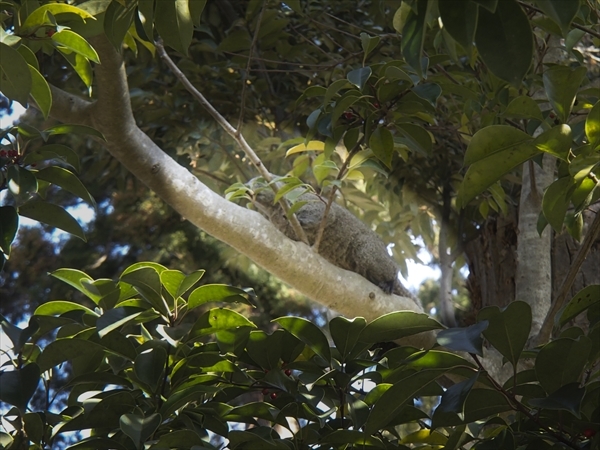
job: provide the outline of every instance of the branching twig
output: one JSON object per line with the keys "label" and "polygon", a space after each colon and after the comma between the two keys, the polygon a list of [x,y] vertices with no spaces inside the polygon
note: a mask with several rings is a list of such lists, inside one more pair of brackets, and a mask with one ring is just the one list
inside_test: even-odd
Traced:
{"label": "branching twig", "polygon": [[567,273],[556,298],[552,304],[549,311],[539,332],[535,339],[534,344],[539,345],[548,341],[551,335],[555,320],[555,317],[564,305],[568,298],[569,293],[577,275],[591,248],[600,235],[600,211],[596,211],[596,216],[589,229]]}
{"label": "branching twig", "polygon": [[[175,76],[192,95],[209,113],[222,128],[231,136],[246,155],[255,166],[267,182],[273,181],[272,177],[258,156],[250,146],[245,139],[212,105],[193,85],[167,54],[161,41],[157,41],[155,44],[159,55],[169,67]],[[309,245],[306,235],[295,215],[288,218],[296,234],[304,244]],[[286,214],[289,212],[289,206],[283,197],[280,201],[280,203]],[[271,186],[276,193],[277,187],[271,183]]]}

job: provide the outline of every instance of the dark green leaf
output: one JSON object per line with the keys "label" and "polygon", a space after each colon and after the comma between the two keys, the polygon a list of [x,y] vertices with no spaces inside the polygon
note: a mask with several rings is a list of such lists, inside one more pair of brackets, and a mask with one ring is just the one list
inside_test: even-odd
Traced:
{"label": "dark green leaf", "polygon": [[37,359],[40,371],[44,372],[63,362],[75,359],[83,355],[89,355],[95,352],[105,350],[102,346],[90,341],[79,339],[69,338],[71,339],[63,339],[52,342],[46,347]]}
{"label": "dark green leaf", "polygon": [[273,320],[297,338],[303,342],[317,354],[322,357],[325,361],[329,362],[331,357],[329,345],[327,339],[321,330],[311,322],[303,318],[297,317],[287,317],[283,317]]}
{"label": "dark green leaf", "polygon": [[426,28],[425,23],[428,6],[428,0],[418,0],[414,8],[416,9],[411,8],[408,14],[402,29],[401,51],[406,61],[415,71],[420,78],[424,77],[421,57],[423,49]]}
{"label": "dark green leaf", "polygon": [[188,335],[190,339],[194,339],[203,336],[215,333],[215,332],[224,330],[235,329],[241,327],[247,327],[256,328],[256,325],[240,314],[231,310],[223,308],[215,308],[206,312],[201,316],[198,319],[190,331]]}
{"label": "dark green leaf", "polygon": [[93,73],[91,65],[88,59],[80,54],[76,53],[64,53],[63,51],[62,55],[66,59],[89,90],[91,87],[93,79]]}
{"label": "dark green leaf", "polygon": [[28,104],[28,99],[32,86],[31,72],[27,63],[21,54],[16,50],[1,42],[0,43],[0,91],[7,97],[12,100],[17,101],[24,106]]}
{"label": "dark green leaf", "polygon": [[160,448],[190,448],[190,450],[195,450],[195,446],[200,446],[198,450],[203,450],[206,444],[197,433],[191,430],[176,430],[162,435],[158,441],[153,447]]}
{"label": "dark green leaf", "polygon": [[486,330],[488,326],[488,322],[484,320],[480,322],[465,328],[453,328],[440,331],[437,336],[437,342],[442,346],[451,350],[458,351],[462,351],[475,354],[479,356],[483,356],[482,348],[483,342],[482,332]]}
{"label": "dark green leaf", "polygon": [[0,206],[0,251],[4,253],[5,255],[10,256],[11,245],[16,235],[19,224],[19,218],[16,209],[11,206]]}
{"label": "dark green leaf", "polygon": [[73,173],[66,169],[55,166],[51,166],[42,169],[35,174],[38,179],[44,180],[61,187],[82,199],[95,209],[96,207],[96,203],[94,199],[81,182]]}
{"label": "dark green leaf", "polygon": [[457,383],[450,387],[442,394],[440,403],[436,409],[441,411],[439,412],[452,412],[457,414],[462,417],[464,414],[465,403],[473,387],[477,381],[479,374],[479,372],[472,377],[461,382]]}
{"label": "dark green leaf", "polygon": [[433,147],[432,137],[427,130],[426,130],[421,126],[408,123],[400,123],[396,125],[398,131],[402,134],[403,138],[396,138],[396,141],[406,145],[410,149],[429,156]]}
{"label": "dark green leaf", "polygon": [[28,165],[42,161],[48,161],[55,160],[58,162],[65,163],[71,166],[78,173],[80,169],[79,158],[75,152],[69,147],[59,144],[53,144],[40,147],[40,148],[26,154],[23,160],[23,165]]}
{"label": "dark green leaf", "polygon": [[477,22],[478,10],[477,5],[469,1],[461,0],[442,0],[438,5],[441,19],[445,30],[460,44],[470,53],[470,49],[474,42],[475,33]]}
{"label": "dark green leaf", "polygon": [[575,17],[580,7],[580,2],[577,0],[535,0],[535,2],[540,9],[560,26],[563,31],[565,37],[572,21]]}
{"label": "dark green leaf", "polygon": [[[7,185],[10,192],[15,199],[18,205],[20,205],[26,202],[38,191],[38,184],[36,179],[32,172],[17,165],[9,165],[7,173]],[[20,209],[19,214],[24,215]]]}
{"label": "dark green leaf", "polygon": [[351,446],[350,448],[379,448],[383,449],[387,448],[382,440],[374,436],[370,436],[359,430],[335,430],[319,441],[320,444],[333,444],[335,448]]}
{"label": "dark green leaf", "polygon": [[126,435],[130,437],[136,446],[136,448],[142,448],[145,441],[156,431],[162,420],[161,415],[156,413],[146,417],[142,417],[132,414],[125,414],[120,417],[120,428]]}
{"label": "dark green leaf", "polygon": [[531,65],[533,54],[533,36],[527,16],[515,0],[503,0],[498,3],[496,10],[492,13],[485,9],[479,8],[479,15],[475,39],[481,57],[492,73],[498,77],[515,85],[521,82]]}
{"label": "dark green leaf", "polygon": [[344,358],[351,354],[359,340],[360,334],[366,325],[366,320],[361,317],[350,320],[338,315],[329,322],[329,328],[332,339],[336,347],[342,356]]}
{"label": "dark green leaf", "polygon": [[36,363],[31,363],[20,369],[16,369],[12,371],[4,371],[0,373],[0,400],[7,403],[16,406],[23,414],[38,385],[40,377],[40,369]]}
{"label": "dark green leaf", "polygon": [[363,65],[370,53],[376,48],[380,41],[380,37],[376,36],[370,37],[367,33],[361,32],[360,36],[362,47],[364,53],[363,60]]}
{"label": "dark green leaf", "polygon": [[527,402],[532,406],[543,409],[556,410],[563,410],[571,413],[579,419],[580,417],[581,404],[586,390],[580,387],[578,382],[574,382],[562,386],[545,398],[539,398],[531,399]]}
{"label": "dark green leaf", "polygon": [[553,182],[546,190],[543,197],[542,206],[544,216],[552,227],[558,233],[562,232],[563,225],[568,207],[570,203],[570,188],[574,187],[572,177],[563,177]]}
{"label": "dark green leaf", "polygon": [[99,317],[96,323],[97,332],[100,338],[102,338],[114,330],[119,328],[123,325],[133,320],[143,312],[133,308],[117,307],[118,308],[111,309],[107,311]]}
{"label": "dark green leaf", "polygon": [[600,285],[595,284],[586,287],[579,291],[569,302],[562,311],[559,321],[559,325],[562,327],[572,319],[595,304],[600,302]]}
{"label": "dark green leaf", "polygon": [[162,380],[165,369],[165,365],[167,360],[167,353],[162,347],[155,347],[144,351],[137,356],[134,363],[134,371],[139,380],[143,382],[150,387],[152,393],[155,393],[159,385]]}
{"label": "dark green leaf", "polygon": [[133,17],[136,10],[134,2],[129,2],[126,7],[117,2],[111,2],[106,10],[104,20],[104,31],[109,40],[118,51],[120,51],[124,38],[132,23]]}
{"label": "dark green leaf", "polygon": [[41,201],[35,200],[31,200],[19,208],[19,214],[29,218],[49,225],[58,228],[75,236],[81,239],[85,242],[86,240],[84,232],[82,228],[77,221],[65,210],[59,206]]}
{"label": "dark green leaf", "polygon": [[187,54],[189,46],[191,42],[193,33],[193,24],[189,8],[188,0],[177,0],[173,1],[160,1],[156,2],[155,20],[155,25],[158,32],[165,42],[165,44],[185,55]]}
{"label": "dark green leaf", "polygon": [[31,94],[32,97],[38,106],[45,119],[47,120],[52,103],[52,97],[49,85],[45,79],[35,67],[31,65],[28,65],[30,72],[32,81]]}
{"label": "dark green leaf", "polygon": [[589,338],[582,336],[577,339],[562,338],[552,341],[544,346],[538,353],[535,363],[535,369],[538,380],[544,389],[549,393],[555,392],[564,385],[578,381],[587,361],[592,344]]}
{"label": "dark green leaf", "polygon": [[392,157],[394,150],[394,141],[391,132],[385,128],[379,126],[371,135],[369,139],[369,145],[375,156],[389,168],[391,168]]}
{"label": "dark green leaf", "polygon": [[545,70],[543,77],[544,87],[549,101],[563,124],[567,122],[573,106],[577,92],[581,83],[586,76],[587,72],[586,67],[579,67],[571,68],[567,66],[558,65],[554,65]]}
{"label": "dark green leaf", "polygon": [[364,67],[350,71],[347,75],[347,80],[354,85],[360,90],[362,91],[366,83],[370,77],[372,73],[371,67],[366,66],[368,67]]}
{"label": "dark green leaf", "polygon": [[489,323],[487,328],[483,333],[487,340],[508,360],[515,366],[528,339],[531,327],[532,317],[530,305],[522,301],[513,301],[505,308],[501,310],[495,306],[485,308],[480,311],[477,317],[478,322],[486,319]]}
{"label": "dark green leaf", "polygon": [[409,311],[400,311],[386,314],[370,322],[363,330],[360,336],[360,341],[373,343],[391,341],[423,332],[444,328],[440,323],[432,319],[426,314]]}
{"label": "dark green leaf", "polygon": [[67,312],[79,310],[83,311],[89,314],[97,316],[97,313],[90,309],[84,306],[77,303],[66,301],[51,301],[41,305],[35,310],[34,315],[41,315],[50,316],[59,315],[63,314]]}
{"label": "dark green leaf", "polygon": [[95,303],[98,304],[101,297],[97,294],[89,290],[89,289],[84,282],[86,282],[89,286],[94,280],[88,275],[80,270],[64,268],[63,269],[59,269],[51,273],[50,275],[68,284],[84,294]]}
{"label": "dark green leaf", "polygon": [[415,86],[411,91],[421,98],[428,101],[431,105],[435,107],[437,103],[437,100],[440,96],[442,92],[440,85],[433,83],[425,83]]}
{"label": "dark green leaf", "polygon": [[169,308],[162,296],[162,286],[160,281],[160,277],[154,267],[139,267],[132,271],[124,272],[121,277],[120,280],[135,287],[142,297],[150,303],[159,312],[165,316],[169,316]]}
{"label": "dark green leaf", "polygon": [[544,119],[539,106],[535,100],[529,96],[525,95],[517,97],[510,102],[503,114],[503,116],[517,119],[537,119],[541,121]]}
{"label": "dark green leaf", "polygon": [[251,331],[247,343],[246,352],[247,350],[249,356],[264,370],[270,370],[278,367],[282,349],[284,330],[277,330],[280,332],[269,335],[262,331],[258,330],[256,331]]}

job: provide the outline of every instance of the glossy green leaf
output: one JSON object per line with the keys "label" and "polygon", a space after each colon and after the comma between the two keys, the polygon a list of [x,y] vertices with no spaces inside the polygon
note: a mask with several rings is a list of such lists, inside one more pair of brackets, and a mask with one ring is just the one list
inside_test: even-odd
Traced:
{"label": "glossy green leaf", "polygon": [[445,390],[441,397],[440,403],[436,409],[438,409],[442,412],[452,412],[457,414],[462,417],[464,414],[465,403],[479,376],[479,372],[472,377],[451,386]]}
{"label": "glossy green leaf", "polygon": [[342,356],[344,358],[351,354],[359,340],[360,334],[366,325],[366,320],[361,317],[355,318],[351,320],[339,316],[330,320],[329,325],[330,334],[336,347]]}
{"label": "glossy green leaf", "polygon": [[36,8],[26,19],[22,26],[22,30],[29,30],[33,28],[36,28],[44,24],[52,24],[48,20],[48,12],[53,16],[64,14],[69,14],[79,16],[81,19],[86,20],[90,19],[95,20],[93,16],[84,10],[80,8],[67,4],[61,3],[49,3]]}
{"label": "glossy green leaf", "polygon": [[120,51],[124,38],[132,23],[133,17],[136,12],[135,3],[131,2],[126,6],[122,5],[117,2],[111,2],[106,10],[104,20],[104,31],[109,40],[116,49]]}
{"label": "glossy green leaf", "polygon": [[487,328],[489,324],[486,320],[464,328],[452,328],[440,331],[437,336],[437,342],[442,346],[451,350],[457,351],[461,351],[475,354],[479,356],[483,356],[483,349],[482,351],[483,339],[482,334]]}
{"label": "glossy green leaf", "polygon": [[121,276],[120,281],[127,283],[135,287],[142,297],[150,303],[157,311],[165,316],[169,316],[169,309],[162,295],[162,287],[159,275],[153,267],[140,267],[132,271],[124,273]]}
{"label": "glossy green leaf", "polygon": [[93,282],[93,279],[85,273],[76,269],[62,268],[50,273],[51,276],[60,280],[70,285],[91,299],[94,303],[98,304],[101,296],[89,290],[88,286]]}
{"label": "glossy green leaf", "polygon": [[31,200],[19,208],[19,214],[32,219],[60,229],[86,241],[84,231],[77,221],[64,209],[56,205],[36,200]]}
{"label": "glossy green leaf", "polygon": [[577,0],[535,0],[536,5],[548,16],[560,26],[565,36],[568,31],[571,23],[575,17],[580,7],[580,2]]}
{"label": "glossy green leaf", "polygon": [[250,302],[248,293],[245,290],[231,286],[222,284],[208,284],[195,289],[190,295],[188,299],[188,307],[190,310],[197,307],[210,302],[225,302],[232,303],[237,302],[253,306],[252,302]]}
{"label": "glossy green leaf", "polygon": [[87,203],[94,208],[96,208],[96,202],[80,180],[73,173],[66,169],[55,166],[51,166],[42,169],[35,173],[36,177],[58,186],[68,191],[82,199]]}
{"label": "glossy green leaf", "polygon": [[522,150],[522,146],[527,144],[532,141],[532,137],[514,127],[505,125],[493,125],[481,129],[473,136],[466,150],[464,161],[465,165],[473,164],[491,156],[496,153],[509,151],[515,149],[518,151]]}
{"label": "glossy green leaf", "polygon": [[460,367],[476,368],[474,364],[459,355],[447,351],[435,350],[424,350],[426,351],[414,352],[408,357],[402,363],[419,370],[424,369],[443,369],[448,370]]}
{"label": "glossy green leaf", "polygon": [[167,353],[162,347],[154,347],[140,353],[136,358],[134,362],[134,370],[138,379],[150,387],[152,393],[155,393],[162,380],[165,369],[165,365],[167,361]]}
{"label": "glossy green leaf", "polygon": [[277,367],[280,359],[283,341],[283,330],[279,330],[279,333],[272,333],[271,335],[259,330],[251,331],[247,343],[246,351],[250,357],[254,361],[264,370],[270,370]]}
{"label": "glossy green leaf", "polygon": [[9,371],[0,372],[0,400],[9,404],[16,406],[23,414],[38,385],[40,377],[40,367],[35,363],[30,363],[22,368]]}
{"label": "glossy green leaf", "polygon": [[593,146],[597,146],[600,142],[600,101],[598,101],[590,111],[586,119],[585,128],[585,132],[589,142]]}
{"label": "glossy green leaf", "polygon": [[562,386],[545,398],[534,398],[527,401],[530,405],[540,409],[557,410],[562,410],[570,412],[579,419],[581,416],[580,411],[583,398],[586,391],[585,388],[580,387],[578,382],[574,382]]}
{"label": "glossy green leaf", "polygon": [[154,446],[158,449],[163,448],[189,448],[192,450],[205,450],[205,443],[195,431],[187,429],[172,431],[161,436],[158,441]]}
{"label": "glossy green leaf", "polygon": [[406,61],[415,71],[420,78],[423,78],[422,56],[426,27],[425,22],[427,14],[428,4],[428,0],[418,0],[414,7],[410,9],[402,28],[401,52]]}
{"label": "glossy green leaf", "polygon": [[526,95],[522,95],[513,99],[509,104],[503,114],[503,116],[518,119],[536,119],[541,121],[544,119],[540,108],[537,102],[532,98]]}
{"label": "glossy green leaf", "polygon": [[19,225],[19,217],[15,208],[11,206],[0,206],[0,251],[4,253],[6,256],[10,256],[11,245],[16,235]]}
{"label": "glossy green leaf", "polygon": [[147,417],[143,417],[133,414],[125,414],[120,417],[120,428],[125,434],[131,438],[137,448],[142,448],[144,443],[156,430],[162,421],[161,415],[156,413],[150,415]]}
{"label": "glossy green leaf", "polygon": [[478,322],[486,320],[490,323],[487,328],[483,333],[487,340],[509,361],[515,366],[528,339],[531,327],[532,319],[532,315],[530,305],[522,301],[513,301],[508,306],[501,310],[495,306],[487,307],[479,311],[477,318]]}
{"label": "glossy green leaf", "polygon": [[94,48],[82,37],[78,34],[66,29],[64,29],[53,34],[51,38],[54,43],[59,47],[59,49],[63,48],[81,55],[86,58],[96,63],[100,63],[99,57]]}
{"label": "glossy green leaf", "polygon": [[438,99],[442,93],[442,90],[439,84],[433,83],[422,83],[415,86],[412,90],[412,92],[421,98],[427,101],[435,108]]}
{"label": "glossy green leaf", "polygon": [[85,355],[89,355],[95,352],[104,350],[104,347],[91,341],[80,339],[70,338],[68,339],[62,339],[54,341],[47,345],[37,359],[37,363],[41,372],[44,372],[63,362],[72,360]]}
{"label": "glossy green leaf", "polygon": [[387,448],[383,441],[377,437],[368,435],[361,431],[357,430],[348,430],[340,429],[328,434],[318,442],[322,444],[335,446],[330,448],[335,448],[351,446],[350,448],[376,448],[385,449]]}
{"label": "glossy green leaf", "polygon": [[247,327],[256,328],[256,325],[245,317],[238,313],[229,309],[221,308],[215,308],[206,312],[201,316],[198,319],[188,334],[189,338],[193,339],[223,330],[235,329],[241,327]]}
{"label": "glossy green leaf", "polygon": [[425,155],[430,155],[433,147],[432,136],[421,126],[408,123],[400,123],[396,125],[398,132],[402,134],[403,138],[396,138],[395,140],[405,144],[410,149]]}
{"label": "glossy green leaf", "polygon": [[140,315],[143,312],[134,308],[120,307],[116,307],[105,312],[100,316],[96,322],[96,327],[99,337],[102,338],[113,331],[130,322]]}
{"label": "glossy green leaf", "polygon": [[375,404],[367,420],[364,431],[368,434],[372,434],[386,427],[395,417],[403,406],[405,402],[413,398],[426,386],[444,373],[444,370],[425,370],[411,374],[384,392],[380,398]]}
{"label": "glossy green leaf", "polygon": [[392,157],[394,150],[394,142],[393,137],[390,131],[382,127],[378,127],[371,135],[369,139],[369,146],[377,158],[389,168],[391,168]]}
{"label": "glossy green leaf", "polygon": [[479,15],[475,39],[480,56],[493,74],[502,79],[515,85],[521,82],[531,65],[533,54],[533,36],[528,18],[517,2],[513,0],[503,0],[498,3],[494,13],[479,7]]}
{"label": "glossy green leaf", "polygon": [[43,116],[44,116],[47,120],[52,103],[52,97],[49,85],[45,79],[35,67],[29,64],[28,65],[32,80],[31,95],[38,106]]}
{"label": "glossy green leaf", "polygon": [[189,46],[191,42],[193,33],[193,24],[188,4],[188,0],[177,0],[165,2],[163,1],[156,2],[155,19],[155,25],[158,32],[165,42],[165,44],[185,55],[187,54]]}
{"label": "glossy green leaf", "polygon": [[573,185],[573,180],[569,177],[563,177],[553,182],[545,191],[542,202],[542,209],[546,219],[556,232],[561,233],[567,210],[570,203],[570,192],[574,186]]}
{"label": "glossy green leaf", "polygon": [[363,61],[363,65],[366,60],[369,54],[376,48],[379,43],[381,38],[378,36],[370,36],[366,33],[362,32],[360,35],[361,43],[364,54]]}
{"label": "glossy green leaf", "polygon": [[[17,165],[9,165],[7,173],[7,185],[10,192],[15,199],[18,205],[20,205],[28,201],[38,190],[38,184],[34,174],[32,172]],[[23,215],[21,210],[19,214]]]}
{"label": "glossy green leaf", "polygon": [[77,173],[80,170],[79,157],[71,148],[60,144],[53,144],[40,147],[40,148],[26,154],[23,160],[23,164],[26,165],[34,164],[43,161],[50,161],[54,160],[57,162],[65,163],[72,167]]}
{"label": "glossy green leaf", "polygon": [[416,334],[443,328],[441,324],[430,317],[426,314],[409,311],[399,311],[386,314],[370,322],[363,330],[360,336],[360,341],[373,343],[380,342],[391,341]]}
{"label": "glossy green leaf", "polygon": [[79,310],[98,317],[98,314],[92,310],[80,304],[68,301],[62,301],[58,300],[56,301],[51,301],[38,306],[34,312],[34,315],[51,316],[56,316],[72,311]]}
{"label": "glossy green leaf", "polygon": [[78,53],[62,53],[63,57],[67,60],[72,67],[88,89],[89,92],[92,86],[93,76],[92,66],[87,58]]}
{"label": "glossy green leaf", "polygon": [[496,10],[499,0],[472,0],[474,4],[475,3],[478,4],[485,8],[493,14]]}
{"label": "glossy green leaf", "polygon": [[19,52],[4,43],[0,42],[0,91],[11,100],[18,101],[21,105],[26,106],[28,102],[28,98],[32,88],[32,79],[28,64]]}
{"label": "glossy green leaf", "polygon": [[566,305],[561,314],[558,322],[561,327],[581,313],[585,311],[593,305],[600,302],[600,285],[595,284],[587,286],[578,292]]}
{"label": "glossy green leaf", "polygon": [[327,339],[321,330],[313,323],[303,318],[297,317],[291,317],[283,317],[273,320],[278,324],[308,346],[312,350],[318,355],[322,357],[325,361],[329,362],[331,357],[329,345]]}
{"label": "glossy green leaf", "polygon": [[567,122],[575,101],[576,95],[580,85],[587,73],[586,67],[579,67],[571,68],[567,66],[557,65],[553,65],[546,69],[543,75],[543,81],[546,94],[554,110],[562,122]]}
{"label": "glossy green leaf", "polygon": [[539,352],[535,361],[535,369],[538,380],[547,393],[553,393],[563,386],[578,381],[587,362],[588,356],[592,346],[590,339],[585,336],[580,336],[578,339],[560,338],[550,342],[543,347]]}
{"label": "glossy green leaf", "polygon": [[533,142],[537,149],[553,155],[563,160],[567,161],[571,150],[573,137],[570,126],[565,124],[562,124],[554,127],[540,134]]}
{"label": "glossy green leaf", "polygon": [[[464,420],[462,420],[454,413],[446,413],[436,410],[432,419],[432,428],[436,428],[446,426],[455,426],[464,423],[470,423],[487,418],[500,413],[513,410],[508,403],[505,396],[497,390],[473,388],[465,401],[464,412]],[[503,450],[508,447],[493,447]]]}
{"label": "glossy green leaf", "polygon": [[367,66],[368,67],[364,67],[350,71],[347,75],[347,80],[355,86],[362,91],[366,83],[372,74],[371,68]]}
{"label": "glossy green leaf", "polygon": [[44,133],[49,136],[63,134],[75,134],[88,135],[92,136],[97,137],[104,141],[106,140],[102,134],[102,133],[91,127],[83,125],[63,124],[58,124],[60,125],[53,126],[44,130]]}
{"label": "glossy green leaf", "polygon": [[444,28],[451,36],[469,52],[471,47],[473,46],[478,14],[478,9],[476,4],[469,1],[461,0],[444,0],[438,3],[438,7]]}
{"label": "glossy green leaf", "polygon": [[155,1],[153,0],[138,0],[138,16],[144,32],[143,34],[138,31],[138,34],[145,39],[147,38],[149,41],[153,41],[153,33]]}

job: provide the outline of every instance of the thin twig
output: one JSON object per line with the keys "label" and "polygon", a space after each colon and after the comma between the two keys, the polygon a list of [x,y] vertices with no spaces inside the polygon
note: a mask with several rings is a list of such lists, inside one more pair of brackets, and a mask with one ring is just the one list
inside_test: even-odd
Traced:
{"label": "thin twig", "polygon": [[[209,113],[222,128],[231,136],[268,183],[274,179],[265,167],[260,159],[244,138],[212,105],[193,85],[167,54],[161,41],[156,41],[155,44],[159,55],[165,62],[176,77],[192,95]],[[288,218],[296,234],[302,242],[309,245],[306,235],[295,214]],[[287,215],[289,211],[289,206],[285,199],[281,198],[280,203]],[[278,188],[273,184],[271,184],[272,189],[276,192]]]}
{"label": "thin twig", "polygon": [[600,211],[596,211],[596,216],[589,229],[560,288],[559,292],[550,309],[538,334],[535,339],[535,345],[539,345],[549,341],[555,321],[555,317],[566,302],[570,291],[577,275],[591,248],[600,235]]}
{"label": "thin twig", "polygon": [[[573,27],[581,30],[594,36],[598,38],[600,38],[600,32],[597,32],[591,29],[578,24],[572,21],[571,26]],[[535,12],[544,14],[544,12],[540,9],[532,5],[530,5],[524,2],[525,1],[517,0],[520,5],[525,7]]]}

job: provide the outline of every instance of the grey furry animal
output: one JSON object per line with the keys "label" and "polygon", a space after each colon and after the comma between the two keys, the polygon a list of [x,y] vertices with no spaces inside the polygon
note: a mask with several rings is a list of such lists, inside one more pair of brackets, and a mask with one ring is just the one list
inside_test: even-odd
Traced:
{"label": "grey furry animal", "polygon": [[[350,212],[337,204],[333,203],[328,213],[325,227],[319,247],[319,254],[331,263],[341,268],[357,273],[379,287],[388,294],[392,293],[414,299],[413,295],[403,286],[398,278],[398,269],[396,264],[389,254],[385,245],[378,235]],[[326,199],[311,193],[307,193],[300,196],[299,200],[308,202],[295,212],[299,222],[305,232],[310,244],[314,244],[327,203]],[[284,212],[279,204],[273,204],[274,194],[270,188],[255,191],[253,198],[253,203],[259,212],[272,222],[279,230],[292,240],[300,241],[286,217]]]}

